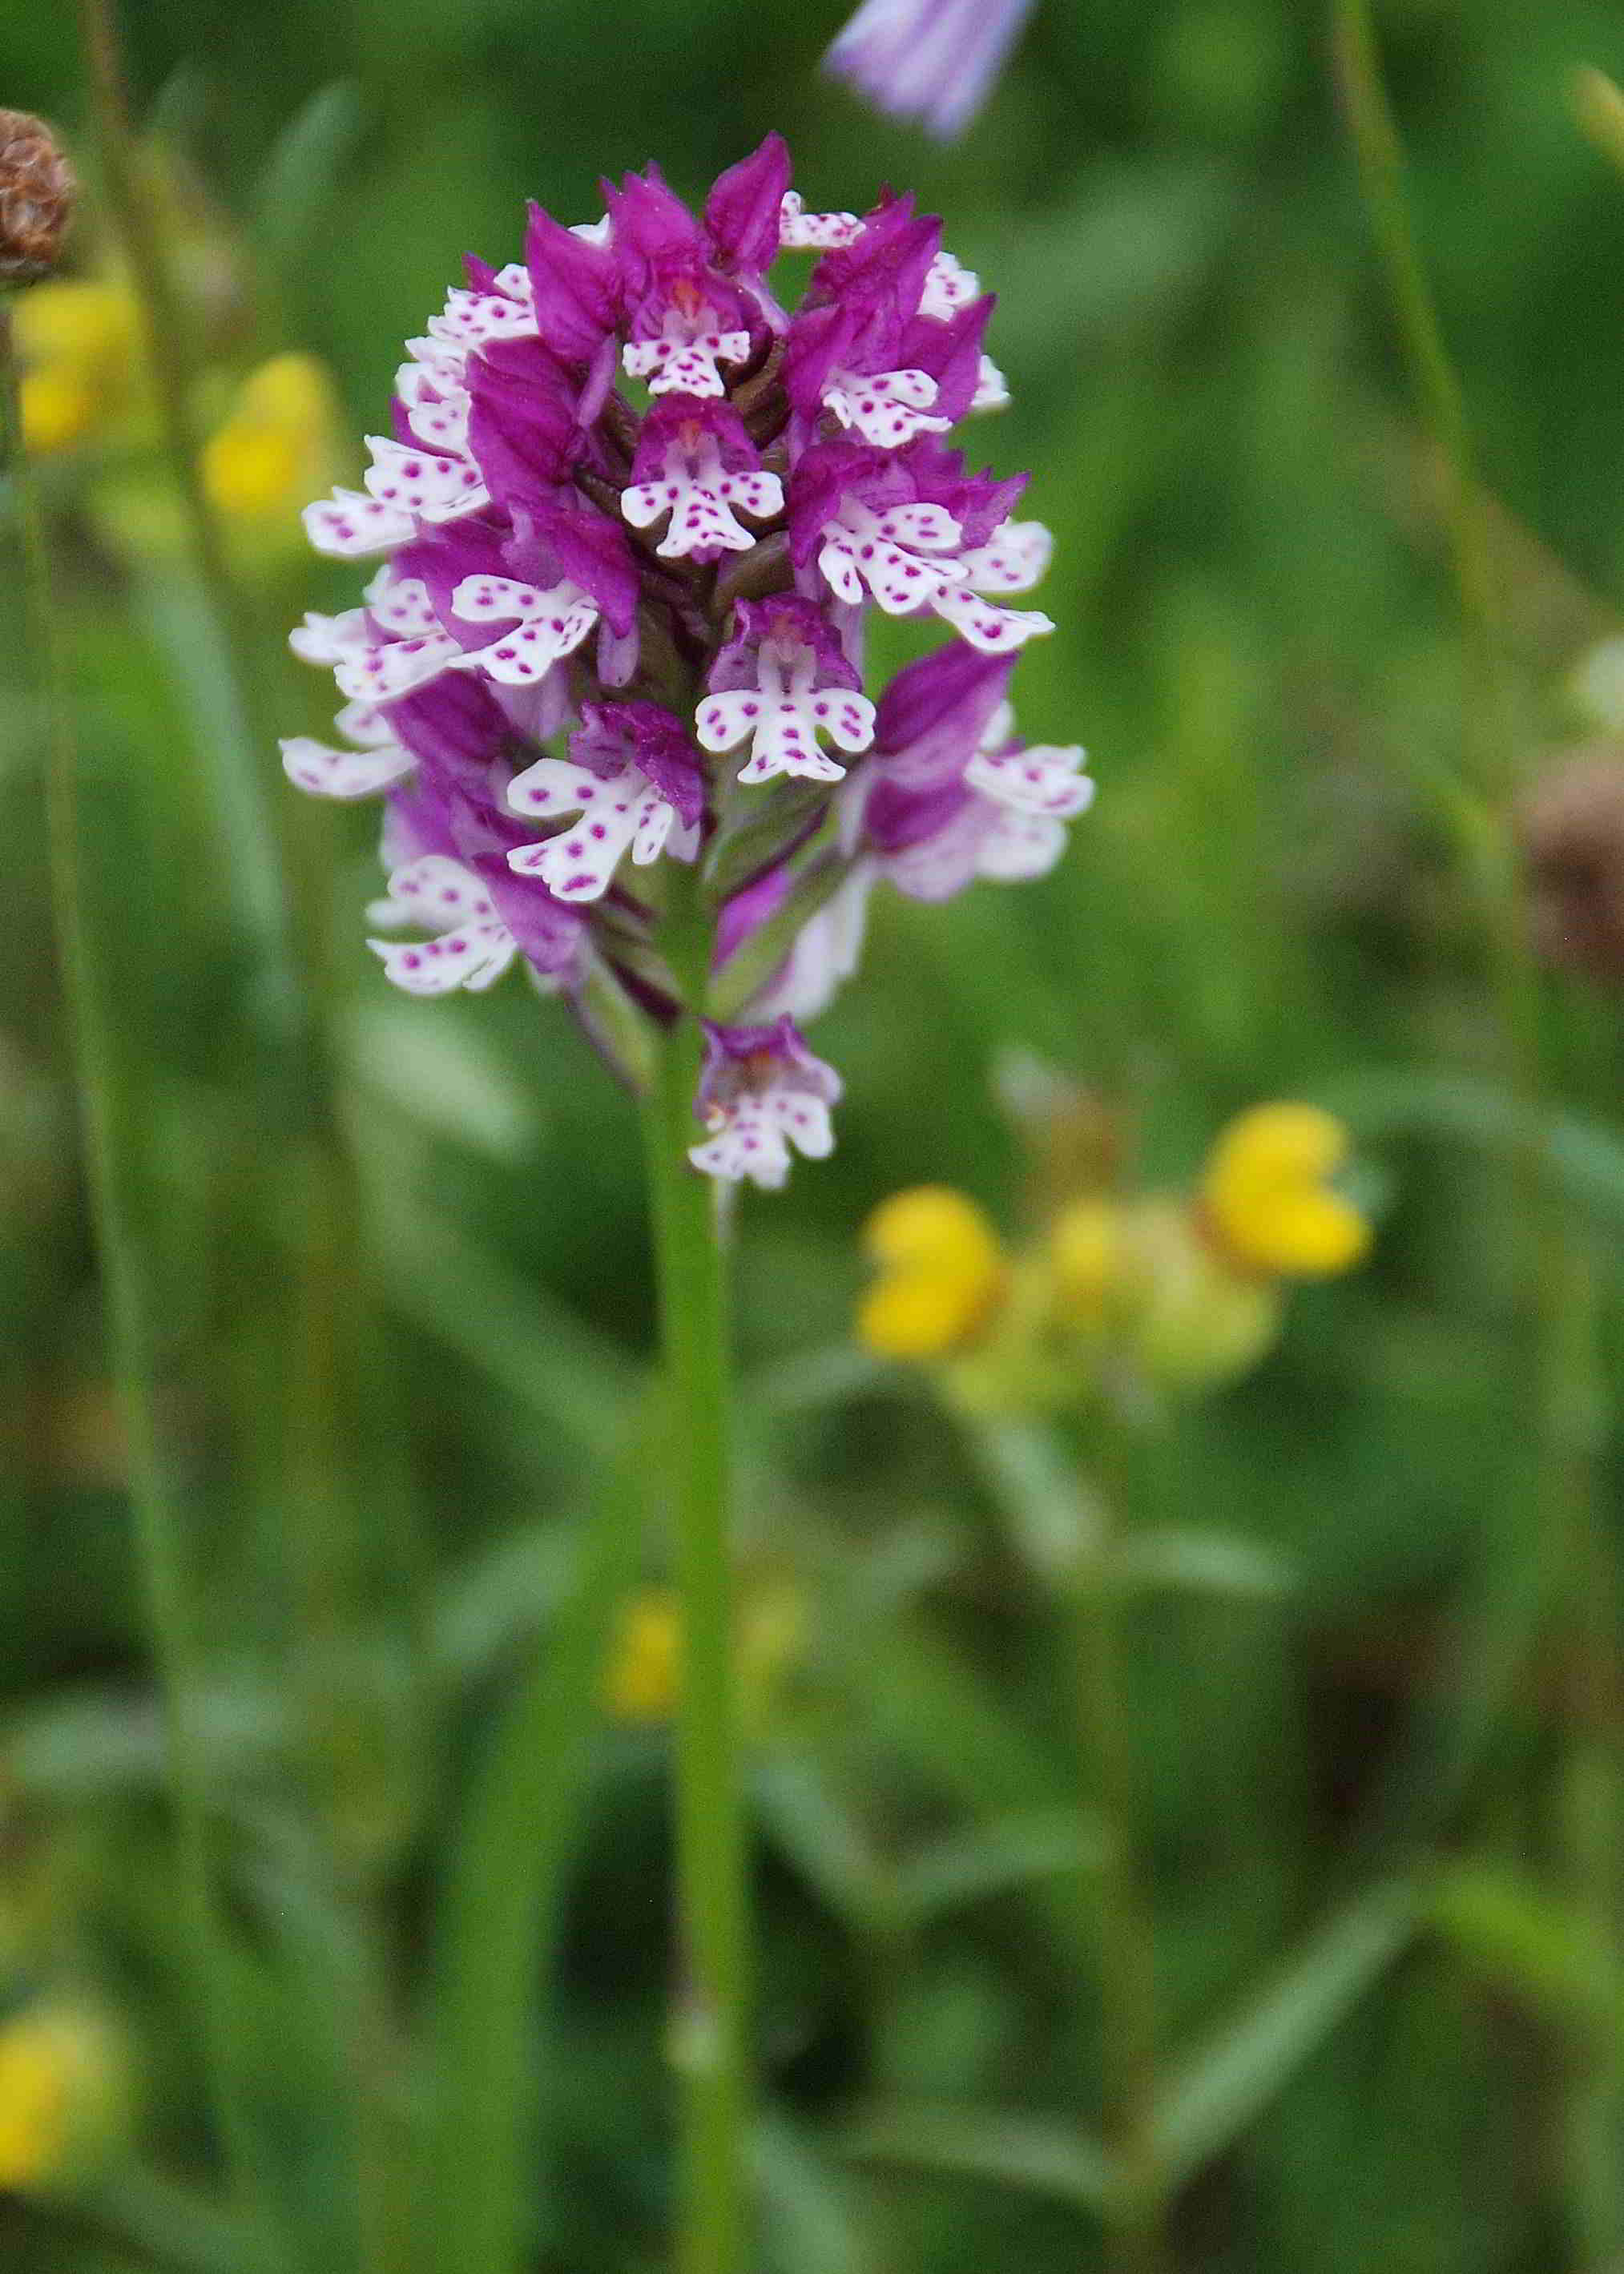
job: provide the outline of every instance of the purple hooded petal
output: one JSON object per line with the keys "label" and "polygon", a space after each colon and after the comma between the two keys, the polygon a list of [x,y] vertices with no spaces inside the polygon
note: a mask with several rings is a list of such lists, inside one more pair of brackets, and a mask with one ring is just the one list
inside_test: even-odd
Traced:
{"label": "purple hooded petal", "polygon": [[573,492],[537,503],[528,513],[515,514],[515,535],[505,551],[506,571],[548,587],[566,578],[593,599],[616,636],[629,636],[635,627],[640,587],[634,556],[624,530]]}
{"label": "purple hooded petal", "polygon": [[947,900],[972,884],[978,875],[983,845],[996,821],[996,809],[958,782],[914,794],[878,782],[869,800],[865,818],[868,843],[881,855],[885,877],[907,897],[931,903]]}
{"label": "purple hooded petal", "polygon": [[786,593],[758,601],[742,600],[735,603],[729,638],[718,652],[706,683],[712,693],[754,688],[757,683],[757,652],[767,639],[809,649],[817,662],[819,685],[836,685],[861,692],[861,678],[848,659],[825,614],[812,600]]}
{"label": "purple hooded petal", "polygon": [[570,741],[572,760],[600,774],[610,774],[629,762],[635,764],[689,828],[702,820],[704,805],[704,782],[700,759],[682,724],[665,707],[645,700],[583,706],[583,726]]}
{"label": "purple hooded petal", "polygon": [[581,911],[556,900],[539,877],[515,872],[503,856],[485,854],[470,861],[486,885],[497,910],[527,960],[543,975],[568,982],[579,962],[587,922]]}
{"label": "purple hooded petal", "polygon": [[988,294],[944,320],[916,316],[903,331],[898,343],[897,368],[921,368],[937,381],[937,395],[932,413],[956,421],[968,412],[979,382],[983,338],[996,297]]}
{"label": "purple hooded petal", "polygon": [[782,202],[793,177],[790,154],[781,134],[771,132],[752,155],[725,171],[716,181],[704,207],[703,221],[720,266],[758,277],[770,267],[778,252]]}
{"label": "purple hooded petal", "polygon": [[944,505],[962,525],[964,548],[969,550],[985,544],[1008,517],[1023,493],[1028,478],[1023,474],[998,481],[990,473],[966,474],[962,453],[947,448],[935,436],[919,436],[903,449],[890,455],[908,478],[914,498]]}
{"label": "purple hooded petal", "polygon": [[1005,700],[1016,658],[1011,654],[988,655],[956,639],[898,672],[878,700],[872,764],[882,779],[914,787],[957,779],[974,755],[999,705]]}
{"label": "purple hooded petal", "polygon": [[731,473],[753,471],[760,466],[760,454],[736,411],[726,402],[673,394],[658,398],[643,422],[632,471],[634,483],[656,480],[663,477],[667,453],[675,444],[690,452],[703,436],[717,444],[725,470]]}
{"label": "purple hooded petal", "polygon": [[929,273],[941,248],[941,222],[937,217],[915,215],[911,197],[886,200],[867,220],[861,232],[849,244],[826,252],[814,269],[808,293],[808,304],[815,306],[829,302],[846,304],[861,315],[905,323],[918,311]]}
{"label": "purple hooded petal", "polygon": [[789,893],[794,877],[791,862],[782,861],[767,869],[724,904],[717,923],[712,965],[713,970],[719,970],[756,932],[775,915]]}
{"label": "purple hooded petal", "polygon": [[619,274],[613,252],[583,238],[552,218],[540,206],[531,205],[526,239],[526,259],[541,335],[557,355],[569,362],[590,362],[619,319]]}
{"label": "purple hooded petal", "polygon": [[756,1081],[778,1069],[793,1076],[796,1084],[832,1105],[842,1095],[843,1084],[836,1071],[810,1050],[792,1018],[785,1014],[769,1024],[756,1026],[726,1026],[705,1020],[706,1057],[695,1099],[695,1114],[703,1118],[710,1107],[725,1103],[746,1084],[741,1073]]}
{"label": "purple hooded petal", "polygon": [[837,440],[813,445],[798,460],[789,495],[789,524],[792,558],[799,568],[805,565],[815,551],[824,524],[837,515],[843,496],[853,494],[866,501],[889,477],[888,455],[863,444]]}
{"label": "purple hooded petal", "polygon": [[500,754],[509,736],[508,722],[487,689],[471,673],[455,669],[382,708],[399,742],[421,761],[420,780],[426,784],[466,779],[471,769],[483,775],[492,759]]}
{"label": "purple hooded petal", "polygon": [[877,108],[900,118],[918,120],[937,136],[948,139],[959,134],[980,109],[1029,11],[1033,0],[864,0],[826,54],[825,69],[862,92]]}
{"label": "purple hooded petal", "polygon": [[486,770],[452,784],[419,779],[390,797],[385,843],[386,866],[391,869],[420,854],[433,853],[453,857],[475,871],[488,890],[497,912],[532,967],[548,977],[568,976],[577,960],[585,926],[582,914],[555,900],[539,878],[517,874],[508,866],[507,853],[531,839],[500,801],[501,772]]}
{"label": "purple hooded petal", "polygon": [[635,287],[651,274],[674,275],[684,268],[704,265],[708,250],[700,224],[686,203],[671,190],[657,164],[650,163],[643,174],[628,173],[620,188],[606,180],[602,186],[612,230],[614,255],[622,279]]}
{"label": "purple hooded petal", "polygon": [[482,515],[433,527],[421,525],[418,538],[395,556],[395,567],[401,576],[419,578],[427,588],[430,602],[443,629],[469,650],[485,644],[490,636],[489,626],[470,626],[455,617],[451,604],[453,592],[466,578],[481,575],[492,576],[508,574],[504,555],[506,532],[500,523]]}
{"label": "purple hooded petal", "polygon": [[469,425],[469,445],[493,496],[526,502],[548,498],[568,483],[583,450],[578,423],[576,389],[565,367],[538,338],[521,338],[491,343],[485,351],[469,358],[468,381],[471,404]]}

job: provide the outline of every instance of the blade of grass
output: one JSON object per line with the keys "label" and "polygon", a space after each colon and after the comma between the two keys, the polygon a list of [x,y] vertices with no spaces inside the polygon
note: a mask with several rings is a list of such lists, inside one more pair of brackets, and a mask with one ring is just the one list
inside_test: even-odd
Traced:
{"label": "blade of grass", "polygon": [[859,2119],[846,2139],[847,2152],[858,2161],[906,2165],[1004,2185],[1073,2204],[1098,2216],[1113,2193],[1114,2177],[1104,2150],[1071,2126],[997,2109],[906,2105],[874,2110]]}
{"label": "blade of grass", "polygon": [[242,2037],[208,1797],[203,1716],[205,1687],[178,1465],[161,1419],[162,1329],[144,1225],[144,1185],[105,960],[99,953],[86,894],[79,794],[79,759],[53,603],[49,543],[25,460],[9,305],[0,299],[0,401],[23,554],[22,588],[29,621],[22,645],[40,674],[47,713],[46,809],[55,921],[81,1106],[86,1179],[105,1296],[109,1355],[126,1431],[128,1472],[140,1579],[163,1712],[167,1761],[174,1809],[177,1898],[192,1967],[208,2091],[236,2209],[266,2200],[262,2162],[249,2108],[241,2058]]}
{"label": "blade of grass", "polygon": [[580,1530],[574,1587],[566,1593],[531,1673],[497,1728],[481,1759],[445,1865],[436,1914],[431,2016],[436,2097],[426,2146],[422,2227],[433,2274],[515,2274],[530,2261],[527,2218],[536,2160],[526,2146],[534,2105],[528,2078],[541,2021],[537,2004],[557,1935],[565,1878],[580,1826],[597,1697],[613,1615],[632,1582],[641,1543],[650,1420],[646,1415],[607,1472],[600,1505]]}
{"label": "blade of grass", "polygon": [[1423,1897],[1413,1879],[1384,1882],[1362,1893],[1317,1926],[1235,2018],[1215,2033],[1204,2050],[1178,2066],[1164,2090],[1152,2124],[1162,2161],[1174,2185],[1184,2181],[1232,2142],[1402,1953],[1423,1913]]}

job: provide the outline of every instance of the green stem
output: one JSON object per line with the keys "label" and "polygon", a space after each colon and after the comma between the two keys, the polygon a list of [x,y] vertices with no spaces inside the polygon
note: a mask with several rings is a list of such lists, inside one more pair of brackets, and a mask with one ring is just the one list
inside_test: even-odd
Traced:
{"label": "green stem", "polygon": [[1066,1654],[1073,1673],[1076,1728],[1102,1837],[1100,1856],[1090,1860],[1082,1896],[1094,1916],[1094,1950],[1099,1982],[1101,2140],[1107,2152],[1108,2184],[1100,2204],[1111,2274],[1158,2274],[1167,2263],[1164,2233],[1169,2186],[1155,2127],[1159,2077],[1154,1931],[1138,1832],[1139,1804],[1130,1712],[1124,1697],[1121,1580],[1113,1565],[1118,1539],[1112,1497],[1128,1490],[1127,1428],[1113,1421],[1107,1434],[1115,1470],[1109,1494],[1083,1487],[1063,1446],[1040,1424],[964,1416],[978,1465],[1005,1513],[1024,1558],[1064,1607]]}
{"label": "green stem", "polygon": [[79,764],[52,596],[49,539],[24,451],[9,303],[0,297],[0,405],[20,543],[26,641],[46,711],[46,812],[54,911],[65,1005],[79,1087],[86,1180],[106,1302],[110,1359],[126,1434],[130,1491],[140,1577],[161,1698],[174,1809],[177,1895],[186,1952],[192,1962],[207,2082],[235,2208],[242,2211],[253,2201],[257,2149],[243,2090],[233,1959],[218,1889],[218,1863],[210,1824],[201,1706],[207,1684],[188,1587],[181,1487],[160,1423],[161,1317],[139,1228],[147,1217],[138,1154],[125,1111],[115,1029],[86,911],[78,788]]}
{"label": "green stem", "polygon": [[[1595,1339],[1587,1272],[1554,1169],[1539,984],[1520,854],[1506,806],[1514,779],[1500,689],[1501,649],[1484,493],[1476,473],[1462,389],[1449,357],[1409,215],[1401,145],[1381,74],[1368,0],[1335,0],[1335,49],[1369,213],[1381,251],[1417,398],[1447,476],[1447,519],[1465,649],[1462,774],[1444,800],[1458,856],[1483,929],[1487,979],[1522,1118],[1505,1212],[1520,1267],[1532,1458],[1493,1551],[1499,1559],[1456,1689],[1450,1761],[1466,1763],[1485,1715],[1506,1704],[1544,1613],[1554,1608],[1567,1648],[1584,1659],[1595,1648],[1598,1523],[1590,1393],[1595,1370]],[[1610,2160],[1624,2088],[1618,2060],[1599,2061],[1575,2038],[1560,2079],[1568,2153],[1568,2200],[1575,2252],[1588,2263],[1613,2259],[1624,2241],[1624,2194]],[[1616,1761],[1598,1758],[1583,1712],[1569,1709],[1562,1718],[1563,1787],[1583,1802],[1569,1807],[1562,1848],[1564,1872],[1615,1951],[1620,1834]],[[1417,1842],[1439,1827],[1439,1801],[1423,1793],[1407,1830]]]}
{"label": "green stem", "polygon": [[223,731],[209,767],[223,834],[231,849],[229,874],[249,929],[260,944],[273,1000],[267,1006],[299,1059],[313,1058],[310,1017],[291,945],[275,812],[260,772],[273,746],[270,708],[260,674],[259,646],[253,618],[232,568],[222,528],[204,486],[192,404],[197,377],[187,313],[175,288],[146,166],[131,121],[115,0],[77,0],[80,35],[109,209],[139,306],[162,443],[188,536],[199,615],[216,652],[210,659],[223,714]]}
{"label": "green stem", "polygon": [[1106,2263],[1112,2274],[1158,2274],[1167,2263],[1164,2231],[1167,2190],[1155,2133],[1158,2069],[1154,1929],[1148,1908],[1138,1831],[1139,1803],[1129,1710],[1124,1693],[1121,1585],[1114,1568],[1113,1497],[1124,1486],[1119,1473],[1092,1510],[1098,1528],[1092,1552],[1080,1559],[1070,1580],[1079,1735],[1105,1837],[1093,1889],[1097,1907],[1102,2108],[1101,2134],[1113,2173],[1106,2209]]}
{"label": "green stem", "polygon": [[[676,2263],[682,2274],[741,2274],[748,2248],[743,2165],[748,2101],[748,2020],[749,1962],[746,1840],[738,1754],[733,1573],[729,1524],[731,1454],[729,1350],[724,1265],[712,1185],[686,1158],[697,1133],[692,1108],[703,1055],[698,1017],[685,1012],[664,1037],[646,1124],[656,1246],[685,1645],[675,1763],[680,1974],[672,2044],[681,2089],[681,2226]],[[692,1004],[702,1000],[710,936],[696,868],[673,870],[665,935],[673,966]]]}

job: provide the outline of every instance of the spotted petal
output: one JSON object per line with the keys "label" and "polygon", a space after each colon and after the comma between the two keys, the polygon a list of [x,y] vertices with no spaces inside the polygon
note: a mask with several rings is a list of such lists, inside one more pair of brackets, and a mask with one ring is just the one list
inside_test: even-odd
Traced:
{"label": "spotted petal", "polygon": [[365,478],[369,493],[378,501],[437,523],[477,509],[489,501],[481,471],[471,459],[440,456],[383,437],[368,437],[373,463]]}
{"label": "spotted petal", "polygon": [[929,604],[935,613],[951,624],[970,644],[984,653],[996,654],[1018,650],[1032,638],[1054,631],[1054,621],[1041,612],[1009,610],[998,607],[965,590],[942,591],[931,597]]}
{"label": "spotted petal", "polygon": [[355,800],[372,795],[403,778],[417,764],[411,754],[392,742],[365,750],[334,749],[305,737],[284,738],[280,745],[284,770],[295,786],[311,794],[342,800]]}
{"label": "spotted petal", "polygon": [[1079,772],[1085,755],[1080,747],[1034,746],[1014,752],[978,754],[965,768],[966,784],[1006,808],[1029,815],[1069,818],[1085,811],[1094,800],[1095,786],[1092,778]]}
{"label": "spotted petal", "polygon": [[289,645],[293,653],[301,659],[316,666],[331,666],[373,644],[365,609],[354,608],[332,616],[308,611],[302,624],[289,632]]}
{"label": "spotted petal", "polygon": [[978,866],[982,875],[996,881],[1011,882],[1025,881],[1048,874],[1058,862],[1065,847],[1066,833],[1062,821],[1040,815],[1004,810],[981,845]]}
{"label": "spotted petal", "polygon": [[792,1157],[782,1131],[761,1111],[758,1101],[741,1101],[711,1138],[689,1148],[688,1161],[702,1172],[733,1183],[749,1178],[763,1189],[777,1190],[786,1182]]}
{"label": "spotted petal", "polygon": [[532,686],[557,663],[581,645],[598,621],[598,608],[581,597],[556,614],[530,616],[486,647],[456,656],[451,667],[479,670],[491,680],[503,686]]}
{"label": "spotted petal", "polygon": [[391,568],[384,567],[365,590],[368,610],[376,621],[390,631],[402,636],[411,636],[440,629],[426,584],[421,579],[397,577]]}
{"label": "spotted petal", "polygon": [[976,591],[1016,592],[1030,590],[1048,572],[1054,544],[1050,531],[1039,522],[1005,523],[986,544],[962,555],[970,588]]}
{"label": "spotted petal", "polygon": [[456,642],[439,633],[371,647],[346,659],[336,666],[335,675],[340,691],[356,700],[372,704],[391,701],[436,677],[460,659]]}
{"label": "spotted petal", "polygon": [[315,551],[333,557],[364,558],[392,552],[410,540],[416,531],[411,514],[396,504],[338,487],[331,495],[305,508],[302,517],[310,541]]}
{"label": "spotted petal", "polygon": [[841,373],[824,391],[823,400],[844,426],[855,429],[872,447],[895,448],[923,432],[948,432],[952,423],[949,418],[929,415],[939,394],[936,381],[921,370],[906,369],[861,379]]}
{"label": "spotted petal", "polygon": [[367,944],[382,960],[387,978],[406,992],[425,996],[440,995],[461,988],[477,992],[489,987],[508,969],[516,953],[516,941],[500,921],[473,922],[440,937],[418,943],[401,943],[369,938]]}

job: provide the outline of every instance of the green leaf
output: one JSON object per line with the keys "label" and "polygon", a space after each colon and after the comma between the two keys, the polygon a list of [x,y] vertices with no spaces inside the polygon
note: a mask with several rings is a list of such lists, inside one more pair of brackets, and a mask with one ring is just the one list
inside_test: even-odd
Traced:
{"label": "green leaf", "polygon": [[269,263],[281,270],[289,270],[313,244],[324,212],[355,149],[365,118],[359,87],[350,80],[335,80],[318,89],[298,110],[277,139],[250,195],[250,223]]}
{"label": "green leaf", "polygon": [[[1377,1069],[1329,1086],[1318,1092],[1319,1100],[1348,1122],[1359,1138],[1372,1140],[1411,1133],[1460,1139],[1501,1154],[1527,1141],[1530,1129],[1527,1110],[1516,1097],[1491,1082],[1454,1073],[1436,1074],[1416,1069]],[[1624,1229],[1624,1142],[1593,1123],[1567,1111],[1541,1115],[1539,1125],[1553,1171],[1573,1201],[1613,1227]]]}
{"label": "green leaf", "polygon": [[859,2161],[903,2165],[1007,2185],[1099,2211],[1111,2191],[1110,2165],[1102,2147],[1085,2131],[1055,2121],[995,2109],[908,2105],[870,2111],[857,2121],[847,2139],[847,2153]]}
{"label": "green leaf", "polygon": [[1053,1811],[991,1821],[967,1834],[937,1842],[896,1867],[892,1901],[905,1924],[921,1926],[956,1909],[1026,1887],[1035,1881],[1057,1878],[1074,1882],[1079,1874],[1097,1869],[1105,1844],[1102,1827],[1071,1811]]}
{"label": "green leaf", "polygon": [[1388,1880],[1362,1893],[1318,1926],[1252,1998],[1164,2087],[1152,2129],[1164,2176],[1176,2186],[1229,2146],[1401,1953],[1424,1914],[1423,1898],[1410,1879]]}
{"label": "green leaf", "polygon": [[1431,1921],[1465,1958],[1527,2002],[1551,2010],[1560,2020],[1598,2022],[1624,2012],[1618,1962],[1587,1919],[1508,1871],[1488,1864],[1463,1864],[1441,1874],[1433,1889]]}
{"label": "green leaf", "polygon": [[644,1430],[622,1445],[598,1507],[576,1535],[575,1571],[535,1667],[488,1742],[446,1860],[436,1916],[431,2022],[438,2090],[425,2158],[424,2234],[434,2274],[515,2274],[527,2261],[526,2209],[533,2188],[532,2097],[527,2088],[537,2029],[536,1989],[549,1975],[567,1872],[576,1845],[603,1665],[613,1617],[633,1580],[642,1542],[643,1485],[648,1465]]}
{"label": "green leaf", "polygon": [[1141,1588],[1166,1588],[1253,1600],[1276,1600],[1290,1593],[1296,1580],[1290,1561],[1273,1550],[1237,1537],[1197,1529],[1169,1528],[1130,1533],[1115,1546],[1110,1559],[1111,1573],[1117,1583]]}
{"label": "green leaf", "polygon": [[782,2274],[874,2274],[876,2261],[863,2233],[862,2206],[851,2176],[818,2150],[803,2128],[769,2114],[756,2125],[751,2137],[751,2161],[766,2215],[765,2226],[772,2264]]}

